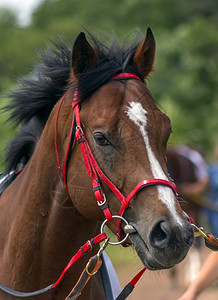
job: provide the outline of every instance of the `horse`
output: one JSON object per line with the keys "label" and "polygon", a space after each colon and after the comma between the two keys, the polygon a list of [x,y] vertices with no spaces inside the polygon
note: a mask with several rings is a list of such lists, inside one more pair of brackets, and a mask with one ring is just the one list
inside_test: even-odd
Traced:
{"label": "horse", "polygon": [[[167,142],[171,132],[170,119],[160,111],[144,81],[153,69],[155,54],[155,41],[152,31],[148,28],[144,39],[126,46],[113,37],[110,45],[106,45],[89,33],[90,42],[82,31],[75,40],[72,51],[62,42],[55,43],[54,47],[40,54],[41,62],[28,78],[24,78],[19,88],[11,94],[11,100],[7,107],[11,111],[10,120],[21,127],[20,132],[9,144],[6,157],[7,171],[15,171],[17,176],[0,197],[0,282],[8,288],[26,293],[40,289],[55,282],[74,252],[81,257],[79,262],[75,263],[61,279],[60,284],[56,284],[46,293],[28,299],[64,299],[78,279],[90,257],[98,251],[94,245],[107,238],[102,225],[102,221],[116,235],[119,231],[119,242],[134,247],[144,266],[150,270],[158,270],[170,268],[184,259],[193,242],[193,231],[189,219],[178,204],[176,188],[168,175],[165,158]],[[99,271],[89,283],[79,299],[106,299]],[[1,300],[18,299],[2,290],[0,296]],[[135,230],[125,233],[124,225],[130,225]]]}

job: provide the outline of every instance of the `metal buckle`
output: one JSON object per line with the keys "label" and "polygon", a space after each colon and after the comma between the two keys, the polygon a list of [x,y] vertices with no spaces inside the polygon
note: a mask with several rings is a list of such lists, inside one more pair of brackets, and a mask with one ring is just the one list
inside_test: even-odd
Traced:
{"label": "metal buckle", "polygon": [[99,250],[97,254],[98,259],[99,259],[102,253],[105,249],[109,243],[110,238],[107,238],[100,248],[99,249]]}
{"label": "metal buckle", "polygon": [[76,127],[76,131],[79,130],[84,137],[84,132],[81,126],[77,125]]}
{"label": "metal buckle", "polygon": [[103,206],[106,202],[106,197],[104,193],[103,194],[103,200],[101,201],[102,200],[98,201],[97,202],[98,206]]}
{"label": "metal buckle", "polygon": [[90,248],[89,252],[90,251],[91,251],[93,247],[93,246],[90,240],[88,240],[87,243]]}
{"label": "metal buckle", "polygon": [[[123,239],[121,241],[115,242],[108,241],[108,244],[113,245],[118,245],[124,243],[124,241],[128,238],[129,234],[128,232]],[[126,219],[118,215],[113,215],[112,218],[115,219],[120,219],[127,225],[129,225]],[[101,234],[102,232],[103,234],[105,225],[107,222],[107,218],[102,224],[100,230]]]}
{"label": "metal buckle", "polygon": [[203,230],[203,227],[199,227],[197,226],[193,223],[191,223],[191,226],[195,228],[196,230],[194,233],[194,237],[197,237],[202,236],[206,239],[208,239],[207,235],[206,234]]}
{"label": "metal buckle", "polygon": [[95,271],[89,272],[89,268],[88,270],[90,263],[90,261],[88,261],[87,265],[86,263],[86,268],[85,268],[88,275],[91,276],[95,275],[98,271],[98,269]]}

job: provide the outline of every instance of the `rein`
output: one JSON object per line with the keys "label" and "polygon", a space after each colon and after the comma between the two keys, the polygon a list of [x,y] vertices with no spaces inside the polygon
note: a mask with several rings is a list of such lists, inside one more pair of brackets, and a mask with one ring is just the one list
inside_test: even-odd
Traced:
{"label": "rein", "polygon": [[50,291],[57,287],[61,281],[63,277],[68,271],[76,261],[77,261],[95,246],[99,244],[107,239],[107,237],[105,233],[101,233],[94,238],[88,241],[82,246],[80,248],[77,252],[71,259],[60,275],[56,282],[50,285],[45,288],[32,292],[21,292],[11,289],[0,283],[0,290],[1,290],[11,295],[16,297],[25,298],[39,295]]}

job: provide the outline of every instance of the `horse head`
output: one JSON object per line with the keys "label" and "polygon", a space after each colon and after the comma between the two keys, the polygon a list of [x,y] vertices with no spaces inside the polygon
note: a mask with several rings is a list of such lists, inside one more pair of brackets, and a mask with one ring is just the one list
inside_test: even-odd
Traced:
{"label": "horse head", "polygon": [[[158,179],[170,182],[165,161],[167,142],[171,132],[171,126],[170,119],[158,109],[151,94],[143,82],[134,78],[113,78],[109,71],[108,78],[104,84],[97,83],[96,76],[97,72],[101,66],[105,62],[96,50],[88,42],[85,36],[82,32],[75,42],[72,54],[71,88],[67,96],[71,101],[75,91],[74,87],[77,85],[81,99],[80,104],[80,118],[83,130],[92,153],[99,167],[107,177],[126,198],[138,183],[148,179]],[[189,220],[179,205],[174,191],[168,185],[154,184],[148,187],[144,186],[134,194],[129,206],[124,213],[124,218],[137,230],[130,237],[129,243],[133,244],[139,256],[146,267],[150,269],[161,269],[171,267],[184,259],[193,241],[193,234]],[[69,194],[75,206],[80,213],[87,218],[101,220],[103,215],[96,202],[91,186],[91,182],[85,167],[79,145],[74,145],[73,154],[67,172]],[[152,32],[149,28],[143,42],[126,61],[125,68],[143,78],[148,76],[153,67],[155,52],[155,42]],[[120,208],[120,202],[108,185],[103,182],[101,184],[112,214],[118,215]],[[95,74],[95,80],[93,92],[84,97],[83,85],[88,83],[89,73]],[[110,221],[107,226],[116,234],[115,221]]]}
{"label": "horse head", "polygon": [[[150,270],[169,268],[183,260],[187,253],[193,241],[193,233],[188,217],[182,210],[177,200],[176,194],[167,171],[165,158],[167,142],[171,132],[171,126],[170,119],[159,110],[150,92],[142,81],[152,71],[155,54],[155,41],[152,31],[148,29],[144,41],[135,48],[127,51],[122,56],[120,66],[114,62],[120,54],[116,51],[110,53],[111,49],[105,47],[103,51],[93,47],[87,40],[84,33],[80,34],[76,40],[73,48],[71,64],[70,87],[65,99],[68,105],[59,112],[63,120],[59,122],[58,136],[59,154],[63,161],[69,145],[68,141],[72,119],[72,114],[67,111],[71,105],[73,99],[78,102],[79,114],[82,130],[89,148],[88,153],[91,152],[98,167],[119,192],[115,193],[105,181],[99,178],[101,187],[112,215],[119,215],[121,204],[117,196],[120,192],[126,201],[133,190],[131,200],[123,213],[123,217],[135,228],[135,232],[130,234],[128,242],[134,246],[144,265]],[[97,203],[92,187],[92,181],[87,171],[79,144],[74,143],[67,167],[67,186],[71,200],[79,213],[86,218],[95,220],[102,221],[104,216]],[[108,227],[116,234],[116,222],[113,220],[107,223]],[[127,76],[113,76],[124,71],[135,75]],[[147,179],[151,179],[152,185],[143,184]],[[78,98],[75,100],[75,91],[78,92]],[[142,182],[140,189],[135,187]],[[157,178],[161,182],[154,182]]]}
{"label": "horse head", "polygon": [[[0,246],[0,299],[15,298],[6,294],[28,297],[50,291],[50,296],[46,295],[39,299],[65,299],[67,293],[77,281],[88,258],[98,251],[97,246],[92,252],[86,253],[108,237],[104,230],[105,223],[117,237],[120,244],[133,246],[145,267],[151,270],[170,268],[184,259],[193,241],[194,237],[189,218],[181,208],[177,200],[177,188],[168,175],[165,159],[167,144],[171,131],[171,124],[169,118],[159,110],[152,96],[143,81],[148,77],[153,68],[155,53],[155,42],[152,31],[148,29],[144,41],[121,45],[114,38],[110,46],[106,45],[89,34],[92,44],[88,42],[84,33],[79,34],[71,51],[62,43],[55,44],[56,48],[41,53],[41,62],[30,75],[21,82],[19,89],[11,94],[9,103],[5,109],[10,111],[9,120],[20,126],[20,132],[7,146],[6,163],[9,174],[5,177],[8,188],[1,194],[0,209]],[[105,293],[99,271],[81,295],[81,299],[105,299]],[[14,183],[9,182],[16,177]],[[80,263],[74,264],[80,258]],[[143,273],[143,269],[136,277]]]}

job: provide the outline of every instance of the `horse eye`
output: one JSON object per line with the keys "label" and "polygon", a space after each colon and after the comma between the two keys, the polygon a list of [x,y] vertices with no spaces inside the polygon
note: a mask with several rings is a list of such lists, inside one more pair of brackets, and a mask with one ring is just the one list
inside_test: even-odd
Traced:
{"label": "horse eye", "polygon": [[94,135],[95,140],[98,145],[103,146],[108,146],[112,144],[108,141],[108,140],[103,133],[99,132],[95,132]]}

